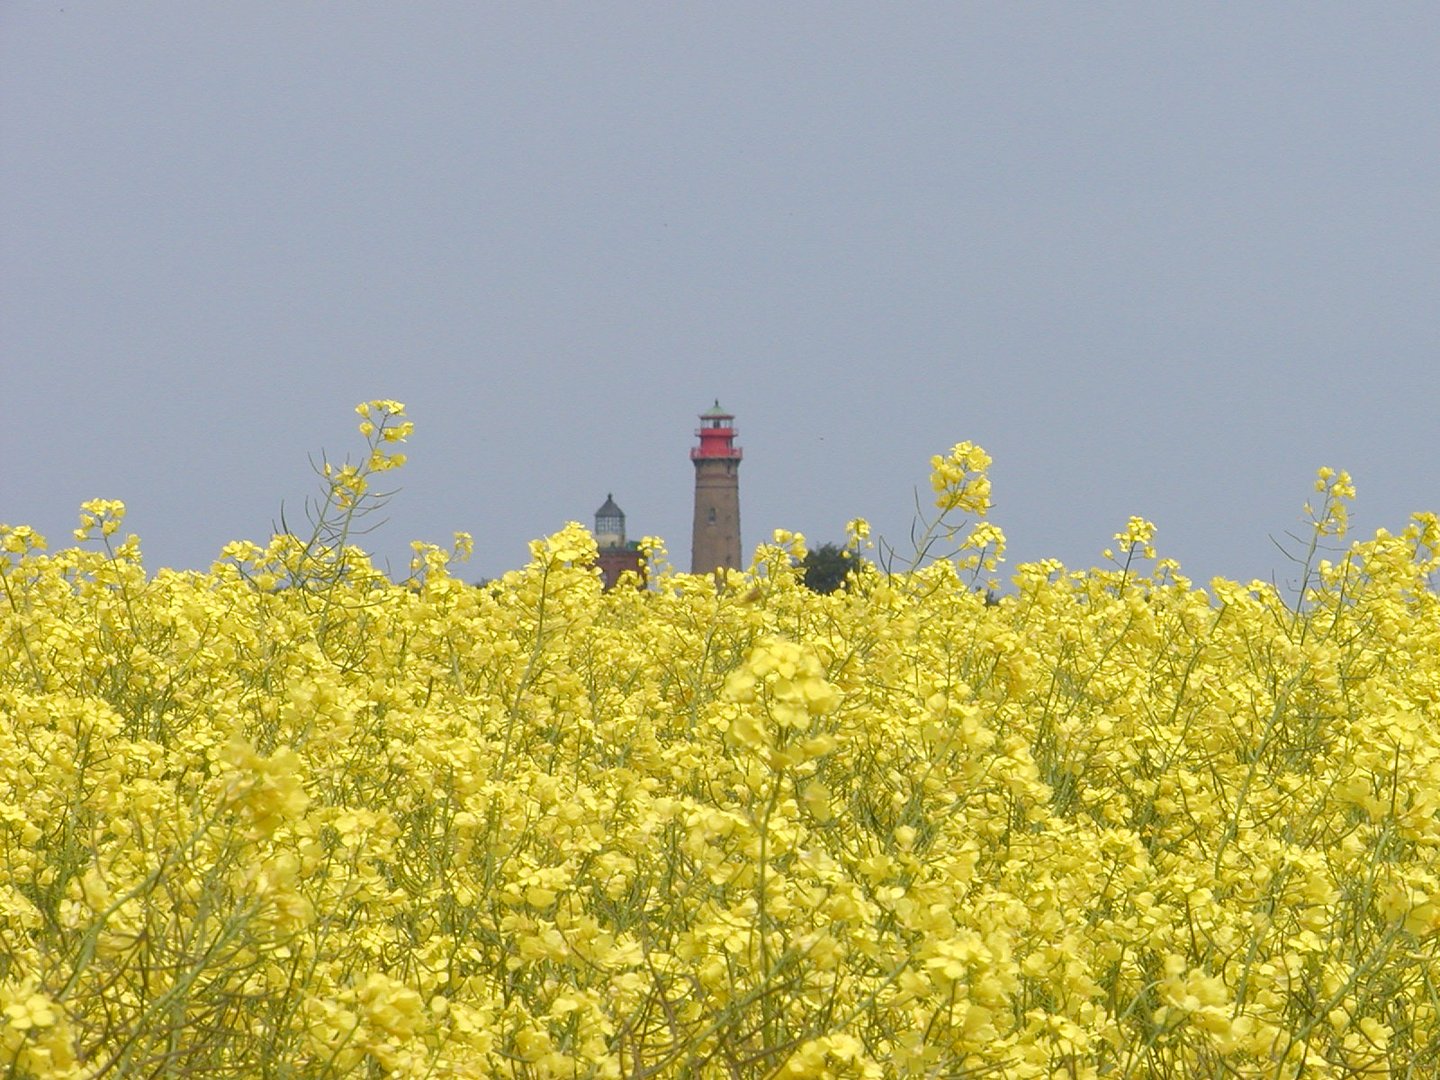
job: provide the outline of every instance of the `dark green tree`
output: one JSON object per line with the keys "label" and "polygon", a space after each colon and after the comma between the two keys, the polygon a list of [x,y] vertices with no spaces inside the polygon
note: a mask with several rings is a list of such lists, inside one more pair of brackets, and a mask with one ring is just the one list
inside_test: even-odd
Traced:
{"label": "dark green tree", "polygon": [[803,584],[814,592],[825,594],[831,593],[845,586],[846,576],[857,564],[857,559],[836,544],[827,543],[809,551],[801,562]]}

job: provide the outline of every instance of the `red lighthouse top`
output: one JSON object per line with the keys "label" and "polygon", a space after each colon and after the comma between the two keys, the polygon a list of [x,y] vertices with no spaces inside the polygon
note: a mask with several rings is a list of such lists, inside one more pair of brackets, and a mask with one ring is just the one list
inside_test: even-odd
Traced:
{"label": "red lighthouse top", "polygon": [[733,426],[734,415],[723,410],[717,399],[713,407],[700,415],[701,425],[696,432],[701,444],[691,450],[692,460],[725,459],[738,461],[742,456],[742,450],[733,444],[738,431]]}

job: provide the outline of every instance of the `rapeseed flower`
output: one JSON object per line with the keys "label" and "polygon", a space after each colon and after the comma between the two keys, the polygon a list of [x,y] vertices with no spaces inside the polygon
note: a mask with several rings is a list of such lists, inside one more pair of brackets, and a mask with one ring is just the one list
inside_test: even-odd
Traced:
{"label": "rapeseed flower", "polygon": [[[303,1075],[854,1077],[985,1074],[1021,1077],[1430,1075],[1440,1068],[1440,725],[1440,603],[1432,586],[1440,528],[1431,514],[1316,560],[1299,603],[1264,582],[1192,584],[1154,552],[1154,523],[1135,516],[1114,538],[1123,566],[1074,571],[1051,559],[1016,567],[1006,602],[988,606],[961,578],[966,560],[1000,559],[1005,534],[990,522],[989,457],[967,442],[931,462],[941,538],[954,530],[955,557],[857,574],[847,594],[817,597],[793,573],[804,537],[783,531],[725,581],[674,573],[647,539],[648,588],[603,593],[591,536],[576,523],[534,543],[529,565],[477,590],[453,575],[471,541],[416,545],[410,581],[390,583],[348,539],[411,430],[398,401],[358,407],[364,456],[321,469],[326,499],[316,535],[229,544],[208,574],[147,573],[135,544],[104,545],[124,521],[121,503],[87,502],[80,526],[105,549],[49,552],[33,529],[0,527],[0,1066],[19,1076],[262,1074],[279,1060]],[[1335,470],[1321,473],[1316,536],[1338,536],[1354,484]],[[870,530],[857,520],[846,531],[857,552]],[[981,516],[960,529],[946,513]]]}

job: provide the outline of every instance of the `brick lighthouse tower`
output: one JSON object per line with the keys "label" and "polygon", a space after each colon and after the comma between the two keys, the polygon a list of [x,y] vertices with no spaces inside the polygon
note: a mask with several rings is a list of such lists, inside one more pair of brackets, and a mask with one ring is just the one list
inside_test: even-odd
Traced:
{"label": "brick lighthouse tower", "polygon": [[725,411],[717,400],[712,408],[700,415],[701,426],[697,431],[699,446],[690,450],[695,469],[695,496],[692,535],[692,574],[711,573],[718,568],[741,569],[741,554],[738,473],[742,452],[734,443],[737,432],[733,425],[733,415]]}

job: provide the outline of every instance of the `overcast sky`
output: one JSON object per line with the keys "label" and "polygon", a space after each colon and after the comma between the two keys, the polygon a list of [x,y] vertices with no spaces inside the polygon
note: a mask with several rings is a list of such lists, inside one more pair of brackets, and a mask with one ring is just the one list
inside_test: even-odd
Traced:
{"label": "overcast sky", "polygon": [[358,449],[353,404],[377,396],[407,401],[417,428],[376,554],[403,567],[412,537],[445,543],[457,528],[477,537],[471,579],[523,564],[527,541],[592,514],[612,491],[633,535],[663,535],[678,566],[688,569],[695,417],[717,398],[738,417],[745,550],[781,526],[833,541],[857,514],[903,546],[930,455],[968,438],[992,452],[996,520],[1011,536],[1012,562],[1048,556],[1089,567],[1133,513],[1156,521],[1158,547],[1198,581],[1290,575],[1271,539],[1296,528],[1317,466],[1349,468],[1358,483],[1357,527],[1400,529],[1411,511],[1440,508],[1437,412],[1440,396],[1440,4],[725,3],[721,4],[6,0],[0,7],[0,518],[67,542],[83,499],[123,498],[151,566],[206,567],[230,538],[262,539],[316,487],[306,456]]}

